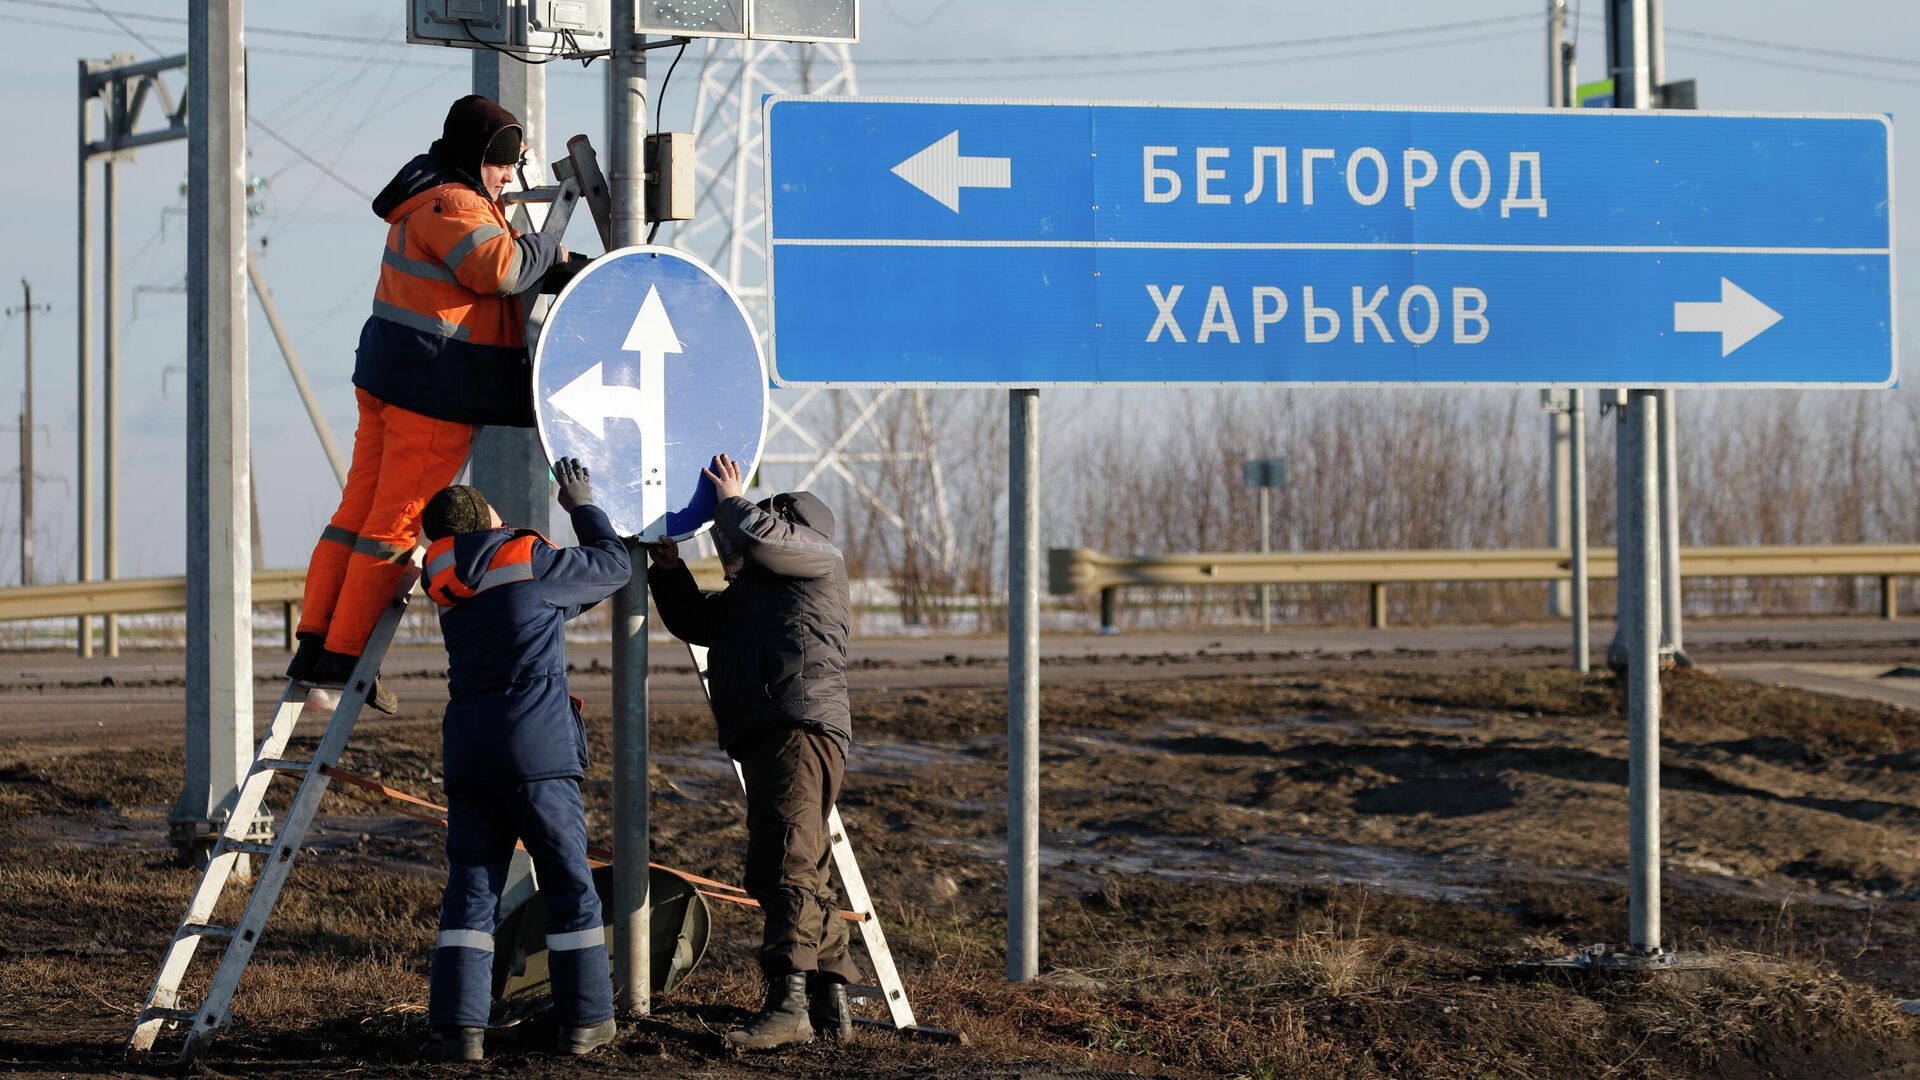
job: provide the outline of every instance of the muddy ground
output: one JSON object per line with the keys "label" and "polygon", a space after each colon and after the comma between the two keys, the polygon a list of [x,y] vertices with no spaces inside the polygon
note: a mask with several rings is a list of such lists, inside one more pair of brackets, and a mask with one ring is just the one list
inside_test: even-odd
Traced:
{"label": "muddy ground", "polygon": [[[713,944],[700,969],[612,1049],[579,1065],[538,1053],[539,1024],[473,1073],[678,1076],[1815,1077],[1920,1077],[1915,1024],[1896,1004],[1920,992],[1920,713],[1680,673],[1670,678],[1665,739],[1666,937],[1714,966],[1658,976],[1581,974],[1529,964],[1625,937],[1625,729],[1614,679],[1548,670],[1362,670],[1333,666],[1315,672],[1187,675],[1052,687],[1045,694],[1042,980],[1017,986],[1003,982],[1004,694],[966,686],[856,693],[859,735],[843,810],[922,1021],[967,1032],[968,1046],[921,1044],[870,1033],[849,1048],[811,1047],[772,1058],[730,1058],[718,1036],[753,1004],[750,913],[716,904]],[[178,755],[18,741],[0,757],[0,1071],[111,1075],[132,1016],[195,877],[170,863],[163,823],[180,776]],[[402,1076],[442,1072],[421,1063],[428,964],[442,863],[436,829],[337,791],[240,989],[233,1028],[203,1066],[211,1075]],[[698,709],[674,705],[654,717],[656,859],[732,880],[744,839],[738,791]],[[403,717],[364,721],[344,766],[436,799],[438,732],[431,682],[407,679]],[[605,837],[611,795],[603,709],[588,795],[594,834]]]}

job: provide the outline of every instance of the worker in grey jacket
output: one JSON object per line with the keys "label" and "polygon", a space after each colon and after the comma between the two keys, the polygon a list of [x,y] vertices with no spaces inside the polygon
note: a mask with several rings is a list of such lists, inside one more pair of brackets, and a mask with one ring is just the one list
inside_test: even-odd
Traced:
{"label": "worker in grey jacket", "polygon": [[811,1041],[814,1036],[850,1039],[852,1026],[845,986],[859,975],[847,950],[848,931],[829,881],[830,840],[826,820],[840,793],[851,729],[845,674],[850,608],[844,559],[834,543],[835,517],[820,499],[804,491],[777,495],[756,505],[744,499],[740,466],[724,454],[715,458],[706,474],[718,494],[713,533],[729,584],[719,593],[701,593],[670,539],[651,544],[650,590],[667,630],[684,641],[709,648],[709,684],[720,746],[741,765],[747,793],[748,847],[743,888],[762,906],[765,922],[758,958],[766,981],[766,1004],[744,1028],[727,1033],[728,1042],[740,1049],[768,1050]]}

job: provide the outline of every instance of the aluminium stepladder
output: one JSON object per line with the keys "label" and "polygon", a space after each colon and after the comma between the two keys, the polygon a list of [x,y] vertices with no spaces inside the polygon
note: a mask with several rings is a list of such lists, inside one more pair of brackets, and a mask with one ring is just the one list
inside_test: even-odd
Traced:
{"label": "aluminium stepladder", "polygon": [[[292,761],[282,757],[312,687],[289,679],[206,867],[135,1022],[127,1047],[128,1056],[151,1054],[164,1035],[181,1041],[176,1060],[183,1064],[195,1060],[229,1022],[232,999],[329,786],[330,772],[343,752],[421,573],[416,552],[337,703],[311,761]],[[510,204],[549,203],[539,231],[557,238],[564,234],[576,204],[586,200],[604,237],[610,208],[606,184],[589,140],[583,134],[568,141],[568,157],[553,164],[558,185],[529,189],[512,192]],[[274,778],[296,774],[303,778],[278,832],[266,844],[247,839]],[[264,860],[239,920],[231,926],[211,922],[241,859],[256,856]],[[197,1006],[183,1007],[183,986],[202,941],[225,941],[220,961]],[[537,337],[540,293],[534,290],[522,300],[530,350]],[[515,214],[524,231],[531,219],[523,207]]]}
{"label": "aluminium stepladder", "polygon": [[[887,1004],[892,1028],[906,1035],[952,1042],[966,1042],[964,1033],[918,1024],[857,861],[837,806],[829,812],[828,824],[832,857],[846,896],[847,908],[855,917],[879,986],[851,986],[847,989],[852,997],[879,997]],[[687,645],[704,696],[711,705],[706,646]],[[744,789],[744,776],[738,763],[729,759]],[[880,1021],[857,1018],[860,1023],[888,1026]]]}
{"label": "aluminium stepladder", "polygon": [[[282,756],[304,709],[312,686],[289,679],[205,869],[139,1013],[127,1047],[128,1056],[151,1053],[164,1035],[182,1041],[175,1060],[185,1065],[199,1056],[228,1022],[231,1001],[328,788],[327,768],[335,764],[344,750],[421,572],[415,553],[333,710],[326,728],[310,760],[289,760]],[[261,843],[246,838],[273,781],[281,775],[300,775],[301,784],[270,843]],[[257,856],[262,861],[240,918],[230,926],[213,923],[214,913],[242,859]],[[183,1007],[182,987],[201,943],[211,941],[225,942],[219,964],[197,1005]]]}

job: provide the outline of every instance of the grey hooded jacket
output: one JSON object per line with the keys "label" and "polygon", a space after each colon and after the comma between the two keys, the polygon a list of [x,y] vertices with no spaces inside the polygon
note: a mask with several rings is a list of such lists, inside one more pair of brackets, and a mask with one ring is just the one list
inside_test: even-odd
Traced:
{"label": "grey hooded jacket", "polygon": [[845,672],[850,619],[847,576],[841,551],[834,545],[835,519],[823,502],[806,491],[779,495],[756,505],[739,496],[721,501],[715,511],[714,539],[728,565],[729,585],[719,593],[701,593],[684,561],[673,569],[648,573],[650,590],[666,628],[684,642],[709,647],[709,683],[721,747],[730,751],[764,731],[805,725],[835,736],[845,747],[852,739]]}

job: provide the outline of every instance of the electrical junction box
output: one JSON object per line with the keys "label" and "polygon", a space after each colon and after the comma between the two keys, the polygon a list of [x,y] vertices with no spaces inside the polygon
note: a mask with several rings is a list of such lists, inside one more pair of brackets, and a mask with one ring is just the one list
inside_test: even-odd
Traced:
{"label": "electrical junction box", "polygon": [[695,134],[690,132],[664,132],[646,135],[644,164],[646,217],[648,221],[686,221],[695,218],[696,180]]}
{"label": "electrical junction box", "polygon": [[610,0],[409,0],[407,42],[476,49],[493,48],[533,57],[603,54],[611,48],[610,21]]}
{"label": "electrical junction box", "polygon": [[639,0],[635,33],[687,37],[742,38],[813,43],[853,43],[859,41],[858,0]]}

